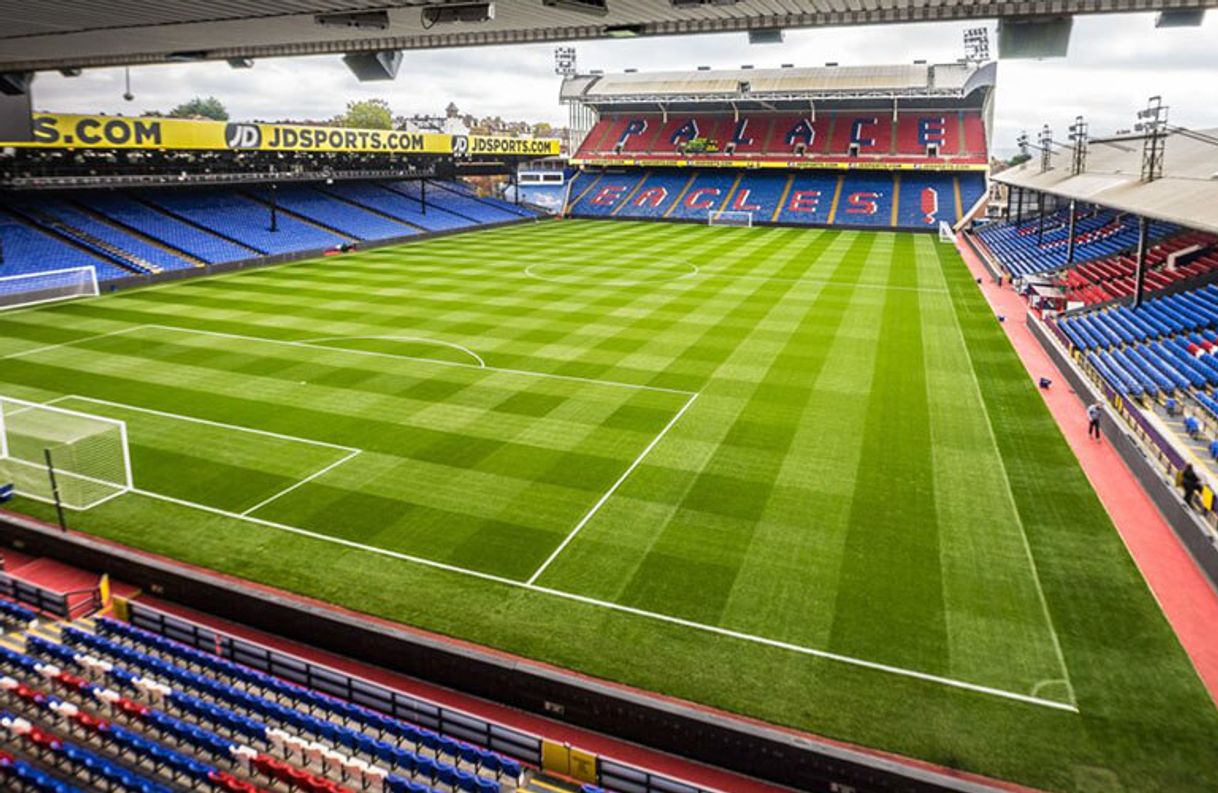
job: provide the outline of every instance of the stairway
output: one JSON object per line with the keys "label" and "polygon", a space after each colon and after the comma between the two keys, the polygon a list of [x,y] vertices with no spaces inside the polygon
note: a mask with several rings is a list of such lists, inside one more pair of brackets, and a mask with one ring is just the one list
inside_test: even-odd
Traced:
{"label": "stairway", "polygon": [[162,272],[162,268],[137,255],[132,254],[75,227],[42,210],[25,207],[16,211],[38,225],[92,252],[98,252],[121,267],[137,275],[156,274]]}
{"label": "stairway", "polygon": [[187,252],[171,246],[138,230],[125,225],[112,218],[97,212],[81,203],[74,203],[73,208],[97,222],[111,227],[178,258],[185,260],[195,267],[202,268],[208,265],[203,260]]}

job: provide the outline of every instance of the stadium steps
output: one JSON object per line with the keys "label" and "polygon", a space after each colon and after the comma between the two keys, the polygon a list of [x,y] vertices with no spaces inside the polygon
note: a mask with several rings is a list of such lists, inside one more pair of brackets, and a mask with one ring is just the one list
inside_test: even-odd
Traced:
{"label": "stadium steps", "polygon": [[151,202],[140,196],[131,196],[140,204],[156,213],[166,215],[203,233],[212,235],[220,238],[250,252],[253,256],[267,256],[267,252],[248,245],[233,237],[199,223],[182,214],[173,211],[156,203]]}
{"label": "stadium steps", "polygon": [[[338,229],[300,214],[289,209],[285,209],[282,205],[276,205],[276,211],[301,223],[339,237],[348,242],[358,242],[363,241]],[[271,204],[253,193],[248,191],[239,191],[242,196],[270,210]]]}
{"label": "stadium steps", "polygon": [[1176,445],[1190,456],[1195,465],[1204,473],[1212,477],[1218,477],[1218,464],[1211,458],[1208,447],[1211,439],[1200,433],[1197,438],[1190,435],[1185,430],[1182,417],[1169,415],[1165,406],[1157,401],[1152,401],[1152,420],[1160,424],[1159,429],[1175,440]]}
{"label": "stadium steps", "polygon": [[[384,212],[372,206],[358,202],[318,186],[314,188],[333,199],[366,212],[376,215],[382,218],[402,225],[409,229],[413,229],[426,234],[429,230],[396,216]],[[372,183],[378,186],[385,187],[379,183]]]}
{"label": "stadium steps", "polygon": [[47,213],[31,207],[18,208],[9,206],[8,211],[51,234],[81,251],[95,257],[102,257],[134,275],[156,274],[163,271],[160,267],[140,257],[122,250],[109,243],[70,225]]}
{"label": "stadium steps", "polygon": [[[470,216],[464,214],[453,209],[443,208],[429,202],[427,211],[437,211],[446,213],[460,218],[472,224],[480,225],[484,225],[484,222]],[[420,198],[398,189],[390,184],[385,184],[377,183],[377,185],[398,195],[403,196],[418,203],[422,206],[423,203]],[[430,184],[430,180],[426,180]]]}
{"label": "stadium steps", "polygon": [[74,201],[70,203],[74,209],[100,223],[104,224],[133,237],[145,243],[158,248],[167,253],[189,262],[192,266],[202,268],[208,265],[203,260],[187,252],[174,247],[164,242],[126,225],[112,217],[99,213],[79,202]]}

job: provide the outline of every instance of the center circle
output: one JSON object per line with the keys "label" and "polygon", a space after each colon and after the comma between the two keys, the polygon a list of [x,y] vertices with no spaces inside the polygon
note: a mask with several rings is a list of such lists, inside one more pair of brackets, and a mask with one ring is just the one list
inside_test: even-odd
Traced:
{"label": "center circle", "polygon": [[525,268],[525,276],[539,280],[575,285],[632,286],[665,283],[696,275],[699,271],[695,264],[678,260],[654,260],[622,263],[600,263],[596,264],[553,262],[531,264]]}

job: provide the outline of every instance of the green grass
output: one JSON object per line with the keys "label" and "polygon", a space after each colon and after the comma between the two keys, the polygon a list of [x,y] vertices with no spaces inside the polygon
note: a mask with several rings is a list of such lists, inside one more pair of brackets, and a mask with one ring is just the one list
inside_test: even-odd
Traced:
{"label": "green grass", "polygon": [[[1218,715],[1021,365],[954,250],[925,235],[576,221],[503,229],[0,315],[0,357],[1,393],[127,421],[138,490],[71,517],[77,527],[136,546],[564,666],[843,739],[1055,790],[1203,791],[1218,777]],[[18,507],[45,518],[46,506],[25,500]]]}

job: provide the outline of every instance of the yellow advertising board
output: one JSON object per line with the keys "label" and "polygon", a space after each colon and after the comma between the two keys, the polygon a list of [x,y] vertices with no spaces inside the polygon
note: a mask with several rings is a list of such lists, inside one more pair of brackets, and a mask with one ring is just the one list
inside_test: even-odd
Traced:
{"label": "yellow advertising board", "polygon": [[137,117],[35,113],[32,119],[33,141],[4,143],[0,146],[34,148],[277,151],[426,154],[465,156],[518,156],[539,157],[556,155],[560,152],[558,139],[527,139],[301,125]]}

